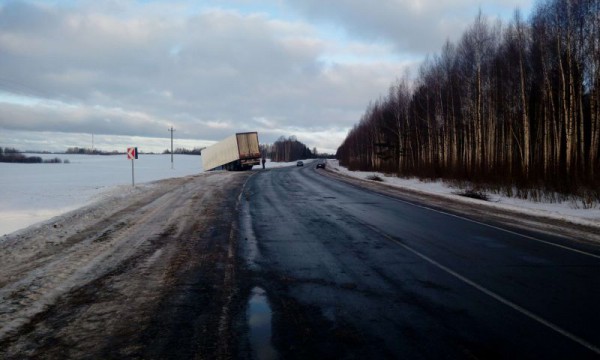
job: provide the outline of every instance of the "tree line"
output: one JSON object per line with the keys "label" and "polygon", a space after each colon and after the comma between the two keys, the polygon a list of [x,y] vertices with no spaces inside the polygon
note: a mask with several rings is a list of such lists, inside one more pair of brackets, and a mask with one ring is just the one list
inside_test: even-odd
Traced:
{"label": "tree line", "polygon": [[336,154],[341,164],[355,170],[381,171],[406,176],[466,180],[476,183],[501,185],[508,189],[541,188],[546,191],[573,194],[583,191],[593,192],[596,199],[600,198],[600,18],[600,2],[596,0],[551,0],[538,3],[529,20],[523,20],[518,10],[507,25],[489,21],[480,13],[457,43],[447,41],[439,54],[429,58],[421,64],[417,78],[411,81],[405,76],[391,85],[388,95],[370,103],[359,123],[349,132]]}
{"label": "tree line", "polygon": [[124,154],[124,152],[120,152],[116,150],[112,151],[104,151],[96,149],[86,148],[73,147],[69,147],[66,151],[66,154],[75,154],[96,155],[113,155]]}
{"label": "tree line", "polygon": [[[45,160],[38,156],[27,156],[22,153],[18,150],[14,148],[4,148],[0,147],[0,162],[9,163],[64,163],[60,158],[45,159]],[[69,163],[69,161],[65,159],[65,163]]]}
{"label": "tree line", "polygon": [[295,136],[291,136],[288,138],[281,136],[277,141],[272,144],[260,145],[262,158],[269,158],[274,162],[290,162],[302,159],[308,159],[314,157],[313,153],[306,145],[299,141]]}
{"label": "tree line", "polygon": [[[192,149],[192,150],[184,148],[176,148],[173,152],[175,154],[194,155],[201,155],[201,151],[205,148],[197,147],[196,147]],[[170,154],[171,152],[169,149],[165,149],[162,154]]]}

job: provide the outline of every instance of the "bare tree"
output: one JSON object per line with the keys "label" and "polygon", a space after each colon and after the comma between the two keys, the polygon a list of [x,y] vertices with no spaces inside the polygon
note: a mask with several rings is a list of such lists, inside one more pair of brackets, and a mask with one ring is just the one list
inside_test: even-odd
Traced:
{"label": "bare tree", "polygon": [[578,192],[581,186],[597,190],[599,181],[593,177],[600,169],[600,2],[593,0],[550,0],[538,4],[529,23],[525,22],[517,10],[510,24],[504,27],[499,23],[490,25],[481,12],[456,45],[447,41],[439,56],[433,56],[423,63],[416,78],[411,83],[406,77],[391,86],[387,96],[371,103],[356,126],[351,130],[336,154],[341,163],[353,169],[377,170],[407,175],[464,179],[505,184],[509,190],[513,186],[543,186],[553,191]]}

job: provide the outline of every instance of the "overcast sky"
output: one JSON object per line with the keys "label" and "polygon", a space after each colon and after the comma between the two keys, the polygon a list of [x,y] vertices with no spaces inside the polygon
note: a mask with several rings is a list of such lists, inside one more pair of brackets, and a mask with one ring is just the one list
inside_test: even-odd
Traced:
{"label": "overcast sky", "polygon": [[517,6],[527,17],[533,5],[533,0],[214,0],[196,1],[101,0],[81,1],[0,1],[0,145],[28,149],[61,151],[71,146],[92,147],[92,133],[95,147],[106,150],[124,150],[128,146],[136,146],[146,151],[162,151],[170,146],[168,127],[175,127],[175,148],[205,146],[237,132],[258,131],[260,142],[271,143],[281,136],[295,136],[311,148],[315,147],[321,152],[335,152],[350,128],[357,123],[369,102],[385,94],[393,81],[407,72],[413,74],[427,55],[437,53],[447,38],[455,42],[480,10],[488,17],[509,20]]}

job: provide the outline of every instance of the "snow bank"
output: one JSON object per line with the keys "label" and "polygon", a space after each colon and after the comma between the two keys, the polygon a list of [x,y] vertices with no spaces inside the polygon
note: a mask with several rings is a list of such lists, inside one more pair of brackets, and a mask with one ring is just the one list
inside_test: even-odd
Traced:
{"label": "snow bank", "polygon": [[536,202],[508,197],[495,194],[489,194],[489,201],[477,200],[454,194],[459,190],[441,181],[425,181],[415,178],[404,179],[375,172],[349,171],[347,168],[340,166],[338,160],[328,160],[327,165],[329,169],[351,177],[362,179],[366,179],[372,176],[377,176],[384,180],[382,182],[388,185],[413,191],[437,195],[463,202],[483,204],[492,207],[556,219],[565,220],[570,222],[576,224],[600,227],[600,208],[586,209],[577,208],[573,202],[552,203]]}

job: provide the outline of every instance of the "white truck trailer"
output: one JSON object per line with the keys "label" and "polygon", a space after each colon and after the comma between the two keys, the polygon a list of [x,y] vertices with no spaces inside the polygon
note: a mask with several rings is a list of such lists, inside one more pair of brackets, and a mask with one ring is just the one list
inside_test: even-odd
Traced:
{"label": "white truck trailer", "polygon": [[261,160],[261,155],[259,145],[257,132],[249,132],[245,133],[237,133],[213,145],[202,150],[201,155],[204,171],[223,169],[236,171],[252,169],[252,165],[259,165]]}

